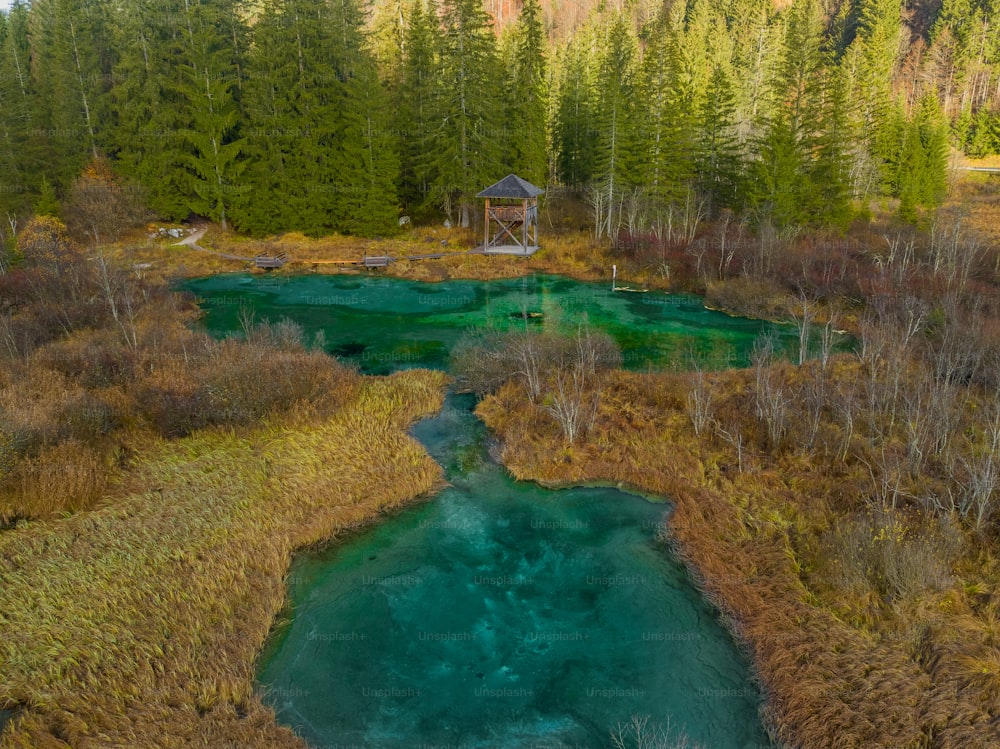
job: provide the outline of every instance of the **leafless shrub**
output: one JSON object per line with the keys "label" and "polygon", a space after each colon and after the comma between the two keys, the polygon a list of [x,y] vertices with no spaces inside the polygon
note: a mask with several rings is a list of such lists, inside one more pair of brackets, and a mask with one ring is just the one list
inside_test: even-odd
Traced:
{"label": "leafless shrub", "polygon": [[944,279],[950,288],[960,292],[965,289],[985,254],[981,238],[965,226],[964,217],[950,212],[940,211],[935,217],[930,227],[927,260],[934,276]]}
{"label": "leafless shrub", "polygon": [[842,521],[824,535],[821,545],[825,550],[822,558],[828,561],[822,574],[836,587],[862,595],[868,590],[873,590],[884,600],[889,602],[914,596],[929,590],[942,590],[953,584],[952,571],[962,547],[962,536],[950,516],[934,517],[909,516],[899,512],[870,511]]}
{"label": "leafless shrub", "polygon": [[139,358],[136,353],[125,345],[121,337],[108,330],[91,332],[46,345],[37,351],[34,358],[38,364],[70,378],[77,378],[83,387],[94,388],[123,385],[136,377]]}
{"label": "leafless shrub", "polygon": [[97,282],[108,310],[115,324],[120,331],[127,346],[134,351],[138,346],[136,327],[136,321],[144,300],[135,278],[117,268],[111,267],[102,251],[93,259],[97,270]]}
{"label": "leafless shrub", "polygon": [[836,328],[836,315],[831,313],[826,322],[820,327],[820,352],[819,357],[823,371],[825,372],[829,365],[829,361],[835,344],[840,336]]}
{"label": "leafless shrub", "polygon": [[611,733],[612,745],[615,749],[700,749],[701,745],[694,742],[684,732],[674,730],[669,719],[665,725],[651,723],[649,716],[643,716],[633,715],[626,723],[618,725]]}
{"label": "leafless shrub", "polygon": [[461,389],[480,394],[494,392],[506,381],[515,378],[523,382],[532,401],[538,401],[560,426],[567,441],[572,444],[589,429],[595,418],[600,396],[601,373],[621,365],[621,352],[611,336],[593,331],[583,323],[572,336],[516,330],[506,332],[478,331],[465,336],[456,347],[452,356],[452,364]]}
{"label": "leafless shrub", "polygon": [[608,335],[593,332],[584,324],[574,337],[524,330],[511,330],[503,332],[490,330],[473,331],[463,336],[453,351],[451,361],[460,389],[481,395],[496,391],[505,382],[513,377],[522,381],[533,401],[538,399],[542,392],[546,376],[555,369],[568,367],[577,361],[583,368],[585,376],[590,377],[601,371],[621,366],[621,354],[617,344]]}
{"label": "leafless shrub", "polygon": [[951,470],[952,478],[958,486],[957,496],[953,502],[953,509],[979,532],[984,531],[994,518],[996,511],[996,493],[1000,483],[1000,402],[996,397],[987,406],[981,420],[973,427],[974,435],[967,450],[953,462]]}
{"label": "leafless shrub", "polygon": [[739,424],[734,424],[727,428],[723,428],[722,425],[716,424],[716,434],[736,450],[738,469],[740,473],[744,472],[745,463],[744,459],[745,453],[745,435]]}
{"label": "leafless shrub", "polygon": [[978,316],[965,309],[958,299],[950,295],[944,298],[936,310],[928,327],[923,356],[933,370],[936,379],[947,384],[966,384],[978,380],[984,366],[984,352],[982,337],[975,321]]}
{"label": "leafless shrub", "polygon": [[464,335],[453,350],[451,358],[452,368],[457,374],[457,382],[460,389],[482,395],[496,391],[505,382],[512,377],[520,378],[526,386],[530,399],[535,400],[541,392],[543,371],[558,359],[551,337],[531,331],[510,331],[506,332],[477,330]]}
{"label": "leafless shrub", "polygon": [[846,461],[850,453],[851,447],[855,434],[857,415],[860,405],[857,381],[852,379],[848,381],[838,380],[831,399],[834,412],[840,424],[841,430],[841,437],[837,452],[840,461]]}
{"label": "leafless shrub", "polygon": [[76,237],[86,237],[96,246],[109,241],[117,241],[124,229],[141,225],[149,214],[145,207],[145,193],[137,183],[124,182],[113,173],[109,162],[103,159],[95,159],[84,169],[82,175],[72,184],[66,206],[67,226]]}
{"label": "leafless shrub", "polygon": [[821,366],[811,366],[802,370],[802,376],[795,391],[795,399],[804,419],[798,420],[798,429],[806,435],[805,443],[806,449],[811,451],[815,446],[820,430],[825,410],[828,404],[828,391],[829,387],[827,371]]}
{"label": "leafless shrub", "polygon": [[887,439],[894,429],[897,423],[908,371],[911,365],[913,349],[912,342],[922,325],[922,319],[915,310],[916,317],[908,317],[902,325],[898,325],[890,316],[890,312],[881,311],[867,314],[862,318],[860,326],[862,377],[864,404],[863,413],[866,417],[869,433],[880,440]]}
{"label": "leafless shrub", "polygon": [[170,358],[139,384],[138,408],[163,435],[173,437],[181,436],[210,425],[247,425],[271,413],[288,409],[297,403],[315,403],[335,397],[348,371],[333,359],[321,353],[307,351],[303,345],[301,328],[293,323],[282,322],[275,324],[264,322],[249,329],[249,341],[229,340],[198,347],[182,359]]}
{"label": "leafless shrub", "polygon": [[594,333],[585,325],[580,325],[574,337],[570,339],[563,338],[558,364],[550,370],[547,378],[548,390],[543,400],[544,409],[552,415],[562,430],[566,443],[573,444],[590,429],[595,419],[601,396],[600,377],[604,371],[620,364],[620,353],[614,341],[604,333]]}

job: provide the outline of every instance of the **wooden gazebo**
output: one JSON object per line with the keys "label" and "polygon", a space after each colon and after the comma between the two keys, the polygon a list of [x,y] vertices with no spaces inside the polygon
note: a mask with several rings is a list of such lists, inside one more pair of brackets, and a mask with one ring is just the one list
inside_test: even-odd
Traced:
{"label": "wooden gazebo", "polygon": [[476,196],[485,199],[485,232],[483,251],[488,254],[533,255],[538,249],[538,198],[544,191],[514,174],[509,175],[481,192]]}

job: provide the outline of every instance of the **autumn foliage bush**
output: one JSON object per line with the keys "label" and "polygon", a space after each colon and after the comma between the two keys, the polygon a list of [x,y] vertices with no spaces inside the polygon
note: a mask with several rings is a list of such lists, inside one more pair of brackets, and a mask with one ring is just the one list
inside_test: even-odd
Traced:
{"label": "autumn foliage bush", "polygon": [[0,313],[0,437],[0,523],[80,509],[93,505],[130,450],[127,445],[147,430],[173,439],[207,427],[247,427],[270,415],[286,412],[301,405],[329,412],[354,394],[358,377],[332,359],[303,345],[301,329],[289,322],[249,324],[244,340],[216,341],[192,327],[197,310],[192,300],[141,274],[121,268],[100,254],[91,255],[71,241],[59,220],[44,216],[34,219],[18,237],[26,266],[11,283],[18,291]]}
{"label": "autumn foliage bush", "polygon": [[353,375],[325,354],[307,351],[301,346],[294,349],[275,349],[265,345],[230,340],[215,344],[184,361],[175,359],[143,380],[139,387],[138,410],[152,422],[163,436],[178,437],[207,426],[239,426],[252,424],[271,413],[289,409],[299,402],[333,402],[350,393]]}

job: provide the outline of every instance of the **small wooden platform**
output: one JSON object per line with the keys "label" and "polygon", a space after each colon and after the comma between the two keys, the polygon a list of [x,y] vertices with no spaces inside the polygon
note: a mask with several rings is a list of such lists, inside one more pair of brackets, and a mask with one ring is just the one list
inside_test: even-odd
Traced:
{"label": "small wooden platform", "polygon": [[288,257],[286,253],[282,253],[273,256],[265,255],[254,256],[254,260],[255,266],[259,269],[281,269],[288,261]]}
{"label": "small wooden platform", "polygon": [[389,256],[365,256],[363,262],[364,266],[367,268],[387,268],[392,259]]}
{"label": "small wooden platform", "polygon": [[526,247],[514,245],[491,245],[482,247],[483,254],[490,255],[506,255],[524,257],[529,257],[535,254],[541,248],[537,246],[530,246]]}

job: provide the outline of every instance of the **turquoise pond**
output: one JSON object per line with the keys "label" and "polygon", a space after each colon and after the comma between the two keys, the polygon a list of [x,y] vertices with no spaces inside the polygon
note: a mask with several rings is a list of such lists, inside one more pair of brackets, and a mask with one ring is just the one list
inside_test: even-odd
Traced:
{"label": "turquoise pond", "polygon": [[[444,468],[450,486],[427,502],[404,511],[338,545],[299,555],[289,575],[289,602],[258,665],[259,689],[280,719],[316,747],[557,749],[611,747],[614,728],[636,714],[710,749],[771,748],[759,718],[760,698],[747,662],[657,532],[670,506],[611,488],[548,489],[514,480],[489,457],[489,435],[473,414],[474,399],[450,393],[441,414],[416,425],[412,432]],[[791,347],[792,329],[706,311],[694,297],[613,293],[602,286],[546,276],[499,282],[449,282],[431,285],[380,277],[253,277],[243,275],[208,277],[185,285],[202,298],[207,329],[220,336],[237,332],[240,307],[251,306],[259,317],[294,319],[311,334],[323,329],[327,348],[373,373],[414,366],[446,367],[449,350],[469,327],[572,326],[583,319],[617,337],[632,368],[667,366],[693,354],[718,366],[745,362],[755,338],[770,331]],[[510,315],[525,311],[544,313],[530,321]]]}
{"label": "turquoise pond", "polygon": [[692,357],[714,368],[747,365],[753,342],[762,335],[772,335],[779,349],[797,352],[798,340],[795,327],[731,316],[706,309],[699,297],[658,293],[611,292],[609,284],[584,283],[553,276],[535,276],[491,282],[455,281],[424,283],[379,276],[368,277],[315,275],[286,277],[227,274],[191,281],[183,287],[202,298],[206,326],[216,334],[239,333],[241,309],[251,308],[259,318],[276,322],[285,316],[302,325],[310,338],[322,329],[328,351],[360,366],[367,373],[385,373],[401,368],[424,367],[445,368],[451,349],[467,329],[521,326],[551,330],[572,329],[583,321],[612,335],[622,348],[625,367],[635,369],[687,366]]}

